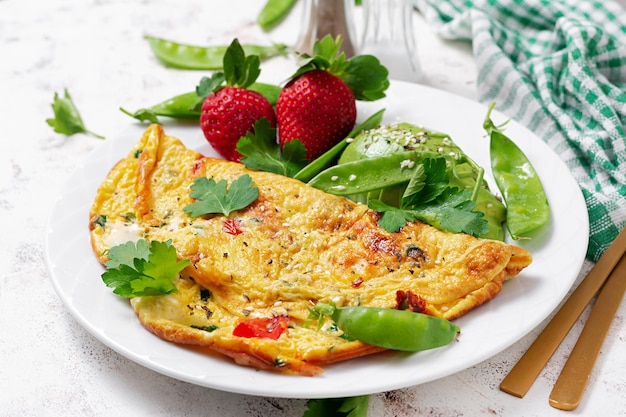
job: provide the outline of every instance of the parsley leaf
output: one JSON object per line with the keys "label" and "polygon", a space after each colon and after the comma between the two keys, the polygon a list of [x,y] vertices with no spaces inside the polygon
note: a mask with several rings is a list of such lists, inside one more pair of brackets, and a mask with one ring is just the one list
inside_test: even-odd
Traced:
{"label": "parsley leaf", "polygon": [[439,158],[426,158],[416,170],[407,187],[402,197],[399,208],[388,205],[379,200],[373,199],[368,202],[368,206],[373,210],[383,213],[378,222],[380,227],[392,233],[400,230],[407,221],[422,221],[435,227],[453,232],[461,232],[477,236],[487,232],[488,225],[482,212],[473,210],[476,204],[472,199],[472,192],[449,186],[446,171],[446,163],[444,157]]}
{"label": "parsley leaf", "polygon": [[123,297],[153,296],[173,293],[178,291],[173,281],[181,270],[192,263],[188,260],[178,260],[175,248],[171,244],[170,240],[163,242],[153,241],[149,243],[141,238],[137,243],[129,242],[113,247],[109,252],[109,260],[105,264],[107,271],[100,276],[107,287],[114,288],[113,292]]}
{"label": "parsley leaf", "polygon": [[405,225],[407,221],[414,221],[414,217],[404,210],[403,209],[388,205],[377,199],[368,200],[368,207],[373,210],[382,213],[382,214],[378,221],[378,225],[385,230],[392,233],[398,232]]}
{"label": "parsley leaf", "polygon": [[60,97],[58,93],[55,93],[52,107],[54,114],[54,118],[50,118],[46,119],[47,124],[53,128],[55,132],[70,136],[79,133],[84,133],[100,139],[104,139],[104,137],[88,130],[85,126],[77,108],[76,107],[67,89],[64,89],[64,97]]}
{"label": "parsley leaf", "polygon": [[442,229],[457,232],[461,232],[477,236],[487,232],[487,223],[484,218],[484,213],[477,211],[472,211],[476,204],[470,200],[471,196],[471,192],[467,190],[461,190],[449,187],[432,203],[419,208],[419,214],[416,213],[416,217]]}
{"label": "parsley leaf", "polygon": [[241,162],[248,168],[270,172],[290,177],[292,177],[302,169],[308,162],[304,157],[307,151],[301,141],[297,140],[291,141],[286,143],[281,151],[280,145],[276,142],[276,129],[272,128],[266,119],[260,118],[255,124],[252,132],[248,132],[245,137],[240,138],[236,147],[237,151],[242,155]]}
{"label": "parsley leaf", "polygon": [[150,251],[150,246],[145,239],[140,239],[135,243],[131,241],[112,247],[109,251],[109,260],[104,265],[109,269],[118,269],[122,265],[134,265],[134,259],[141,259],[148,262]]}
{"label": "parsley leaf", "polygon": [[258,187],[254,186],[252,179],[247,173],[235,180],[233,180],[227,190],[227,181],[223,179],[217,182],[213,179],[208,179],[205,177],[196,178],[191,186],[192,191],[190,197],[197,199],[197,201],[185,207],[184,211],[188,213],[193,217],[197,217],[206,214],[223,214],[227,216],[233,211],[245,208],[259,197]]}
{"label": "parsley leaf", "polygon": [[303,417],[366,417],[369,403],[369,395],[344,398],[320,399],[312,399],[307,402],[307,410],[304,412]]}
{"label": "parsley leaf", "polygon": [[403,195],[403,203],[404,207],[432,202],[448,187],[449,183],[447,176],[447,167],[445,158],[441,157],[437,158],[425,158],[417,167]]}
{"label": "parsley leaf", "polygon": [[338,411],[346,413],[346,417],[366,417],[369,403],[369,396],[357,396],[355,397],[346,398],[341,406]]}

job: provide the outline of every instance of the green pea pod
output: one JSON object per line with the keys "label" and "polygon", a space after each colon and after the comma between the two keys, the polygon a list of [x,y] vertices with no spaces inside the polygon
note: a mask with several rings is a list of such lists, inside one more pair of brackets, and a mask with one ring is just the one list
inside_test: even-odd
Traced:
{"label": "green pea pod", "polygon": [[371,129],[380,124],[385,110],[383,108],[369,117],[350,132],[347,137],[320,156],[308,164],[294,176],[294,178],[304,182],[310,181],[314,176],[318,174],[323,170],[333,165],[350,142],[350,139],[353,138],[362,131]]}
{"label": "green pea pod", "polygon": [[416,161],[418,157],[417,151],[406,151],[364,159],[333,166],[321,172],[309,181],[309,185],[335,195],[346,196],[371,192],[381,189],[408,183],[414,174],[417,164],[412,164],[408,161]]}
{"label": "green pea pod", "polygon": [[407,310],[400,310],[385,308],[356,306],[335,308],[330,316],[334,320],[337,327],[350,337],[368,344],[394,350],[416,352],[444,346],[455,340],[460,328],[455,324],[447,320],[425,314],[412,312]]}
{"label": "green pea pod", "polygon": [[255,91],[261,94],[269,101],[272,106],[276,105],[280,92],[282,88],[279,86],[273,84],[269,84],[265,83],[256,82],[247,87],[250,90]]}
{"label": "green pea pod", "polygon": [[549,222],[550,214],[549,203],[540,179],[531,163],[523,152],[515,143],[502,133],[501,126],[496,126],[489,117],[496,103],[491,103],[483,125],[490,137],[490,156],[492,169],[495,181],[501,192],[507,208],[506,215],[507,228],[514,240],[528,238],[528,234],[537,230]]}
{"label": "green pea pod", "polygon": [[[163,63],[168,66],[181,69],[198,70],[218,70],[223,69],[223,58],[228,46],[198,46],[180,43],[152,36],[144,36],[156,57]],[[241,45],[246,55],[257,55],[261,60],[285,54],[287,49],[287,45],[275,44],[270,46],[258,45]]]}
{"label": "green pea pod", "polygon": [[436,153],[450,161],[463,162],[467,155],[452,141],[448,134],[428,131],[423,128],[407,123],[399,123],[388,125],[382,125],[361,134],[350,145],[341,156],[338,162],[340,164],[382,155],[386,155],[409,150],[413,150]]}
{"label": "green pea pod", "polygon": [[289,13],[295,4],[297,0],[267,0],[263,8],[257,17],[257,24],[265,31],[269,31],[279,24]]}
{"label": "green pea pod", "polygon": [[194,120],[199,118],[200,114],[200,110],[193,110],[199,96],[194,92],[190,92],[175,96],[162,102],[147,108],[141,108],[134,112],[130,112],[121,107],[120,110],[130,116],[140,121],[148,121],[152,123],[159,123],[158,116],[162,116],[180,119],[187,119]]}
{"label": "green pea pod", "polygon": [[[140,121],[148,121],[152,123],[160,123],[158,116],[168,117],[180,120],[197,120],[200,116],[200,110],[197,105],[199,99],[197,93],[194,91],[175,96],[150,107],[138,109],[134,113],[122,108],[119,109],[124,113]],[[254,83],[247,88],[258,92],[268,99],[271,104],[275,105],[281,88],[275,85],[263,83]]]}

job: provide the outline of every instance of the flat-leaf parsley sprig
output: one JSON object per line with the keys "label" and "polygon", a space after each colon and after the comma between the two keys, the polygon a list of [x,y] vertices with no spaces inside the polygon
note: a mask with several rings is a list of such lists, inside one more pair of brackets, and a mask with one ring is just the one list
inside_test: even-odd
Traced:
{"label": "flat-leaf parsley sprig", "polygon": [[366,417],[369,403],[369,396],[363,395],[364,396],[359,396],[344,398],[316,399],[309,400],[307,403],[307,408],[302,417]]}
{"label": "flat-leaf parsley sprig", "polygon": [[189,260],[178,260],[175,248],[171,244],[171,239],[165,242],[153,241],[149,242],[144,239],[140,239],[136,243],[131,241],[112,247],[109,251],[109,260],[105,264],[107,271],[102,274],[101,278],[108,287],[113,288],[113,292],[118,295],[129,298],[143,296],[149,296],[164,295],[177,292],[174,280],[185,267],[192,264]]}
{"label": "flat-leaf parsley sprig", "polygon": [[305,159],[306,149],[301,141],[296,139],[288,142],[281,148],[276,139],[276,129],[271,127],[269,123],[266,119],[262,118],[257,121],[252,132],[248,132],[246,136],[240,138],[236,146],[237,151],[242,155],[241,161],[247,168],[275,173],[289,177],[294,177],[309,161]]}
{"label": "flat-leaf parsley sprig", "polygon": [[255,186],[252,179],[247,173],[234,180],[227,188],[227,182],[224,178],[218,182],[211,178],[202,177],[196,178],[191,186],[192,191],[189,195],[197,201],[185,207],[184,211],[193,217],[197,217],[207,214],[221,214],[228,216],[231,212],[245,208],[257,199],[259,195],[258,187]]}
{"label": "flat-leaf parsley sprig", "polygon": [[78,110],[71,97],[67,89],[65,89],[62,97],[57,93],[55,93],[52,107],[54,114],[54,118],[50,118],[46,119],[47,124],[52,127],[55,132],[70,136],[79,133],[84,133],[99,139],[104,139],[104,137],[87,129]]}
{"label": "flat-leaf parsley sprig", "polygon": [[488,226],[483,213],[478,211],[472,211],[477,204],[471,200],[472,195],[470,191],[450,186],[446,174],[446,163],[444,158],[425,158],[417,168],[404,193],[399,208],[388,205],[379,200],[374,199],[367,202],[370,209],[383,213],[377,224],[389,232],[398,232],[407,222],[419,220],[441,229],[453,232],[461,232],[477,236],[486,232]]}

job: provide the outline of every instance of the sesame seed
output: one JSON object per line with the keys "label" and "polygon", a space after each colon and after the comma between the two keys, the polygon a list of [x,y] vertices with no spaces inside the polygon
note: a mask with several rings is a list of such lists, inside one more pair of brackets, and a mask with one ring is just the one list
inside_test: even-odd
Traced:
{"label": "sesame seed", "polygon": [[410,169],[414,167],[415,162],[411,160],[406,159],[408,160],[405,160],[401,161],[400,165],[400,169],[408,168]]}

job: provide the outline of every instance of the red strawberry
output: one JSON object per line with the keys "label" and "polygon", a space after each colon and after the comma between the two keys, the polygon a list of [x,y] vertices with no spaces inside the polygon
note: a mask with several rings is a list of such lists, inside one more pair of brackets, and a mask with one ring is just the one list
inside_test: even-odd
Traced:
{"label": "red strawberry", "polygon": [[270,103],[264,96],[257,92],[238,87],[226,86],[207,96],[202,105],[200,120],[200,125],[205,137],[215,150],[226,159],[238,162],[241,156],[236,150],[236,145],[240,138],[253,129],[255,122],[261,118],[266,118],[272,127],[276,127],[276,118],[274,110]]}
{"label": "red strawberry", "polygon": [[306,159],[313,160],[347,136],[354,126],[356,119],[356,103],[354,94],[343,80],[325,70],[316,69],[304,73],[289,82],[280,93],[277,103],[277,119],[279,127],[278,131],[281,147],[290,140],[298,139],[302,142],[307,150]]}
{"label": "red strawberry", "polygon": [[385,96],[384,92],[389,86],[387,69],[381,65],[378,59],[370,55],[359,55],[348,60],[340,50],[342,41],[341,37],[334,39],[329,35],[315,43],[312,57],[304,56],[305,63],[282,90],[278,98],[276,109],[279,141],[281,146],[292,140],[300,140],[307,150],[306,158],[312,161],[346,137],[354,127],[356,116],[356,100],[373,101]]}
{"label": "red strawberry", "polygon": [[264,118],[268,120],[273,129],[276,125],[276,117],[272,105],[266,97],[259,93],[248,89],[256,80],[260,72],[260,58],[255,55],[246,56],[244,51],[238,40],[234,39],[226,51],[223,60],[224,73],[216,72],[210,77],[203,77],[196,89],[197,94],[202,101],[200,120],[200,125],[206,139],[218,153],[228,160],[239,162],[241,155],[236,151],[236,146],[240,138],[253,130],[255,124],[259,119]]}

